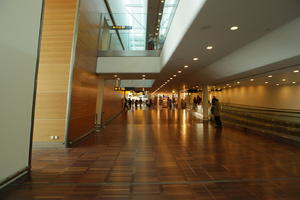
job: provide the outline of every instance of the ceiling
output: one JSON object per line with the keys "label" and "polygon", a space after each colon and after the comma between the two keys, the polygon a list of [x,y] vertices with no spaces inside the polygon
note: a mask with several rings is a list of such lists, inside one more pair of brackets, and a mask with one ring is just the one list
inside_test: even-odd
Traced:
{"label": "ceiling", "polygon": [[[278,62],[271,65],[259,66],[256,69],[233,73],[231,76],[223,76],[215,77],[207,76],[207,72],[211,65],[255,41],[296,18],[300,15],[300,0],[229,0],[225,1],[213,0],[208,0],[188,30],[169,61],[159,74],[145,74],[147,79],[156,79],[153,87],[152,92],[161,86],[170,77],[174,78],[159,91],[166,92],[185,87],[190,88],[206,84],[224,86],[229,83],[235,82],[239,80],[249,80],[250,77],[261,77],[261,81],[256,83],[264,84],[266,77],[264,73],[275,71],[280,74],[274,75],[274,84],[276,82],[275,77],[279,77],[277,83],[283,75],[279,75],[285,70],[289,71],[300,63],[300,56]],[[158,13],[160,1],[154,0],[149,0],[149,12],[153,13]],[[120,79],[142,79],[142,74],[117,74]],[[287,73],[283,76],[300,83],[298,73]],[[115,78],[113,74],[100,75],[106,79],[111,79]],[[232,32],[229,28],[235,25],[239,26],[238,30]],[[157,14],[153,14],[152,19],[154,23],[157,19]],[[207,45],[213,45],[213,50],[206,50]],[[155,24],[148,24],[147,29],[151,30]],[[196,61],[192,60],[195,57],[200,59]],[[188,68],[184,68],[183,65],[188,65]],[[283,68],[283,70],[274,70]],[[182,73],[178,73],[179,69]],[[297,80],[294,76],[298,76]],[[223,70],[220,70],[221,75]],[[175,78],[172,76],[176,74]]]}
{"label": "ceiling", "polygon": [[[174,74],[178,76],[160,90],[167,91],[180,88],[184,86],[191,87],[200,84],[211,84],[217,82],[225,82],[233,79],[236,79],[270,70],[270,65],[265,70],[260,66],[259,70],[238,74],[234,77],[224,77],[221,79],[215,79],[206,76],[205,71],[208,66],[253,41],[258,39],[264,35],[269,33],[300,15],[300,1],[296,0],[254,0],[250,1],[244,0],[228,0],[226,1],[208,0],[187,32],[169,61],[160,74],[154,84],[153,91],[157,89],[162,84]],[[300,63],[300,57],[291,62],[282,62],[280,66],[286,67],[291,64]],[[230,31],[229,28],[234,25],[240,26],[237,31]],[[214,48],[208,51],[204,48],[211,44]],[[200,59],[197,61],[193,61],[194,56]],[[176,72],[180,69],[183,73],[179,74]],[[183,68],[184,65],[189,65],[187,69]]]}

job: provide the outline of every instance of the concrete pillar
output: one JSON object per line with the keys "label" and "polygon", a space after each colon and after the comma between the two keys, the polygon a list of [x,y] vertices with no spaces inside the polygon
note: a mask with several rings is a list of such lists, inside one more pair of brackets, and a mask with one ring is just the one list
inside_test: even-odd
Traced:
{"label": "concrete pillar", "polygon": [[208,100],[208,88],[206,84],[204,87],[203,85],[203,120],[207,121],[209,119],[208,114],[209,105],[208,102],[209,98]]}
{"label": "concrete pillar", "polygon": [[97,126],[101,126],[103,105],[104,88],[105,83],[104,79],[99,79],[98,81],[98,85],[97,100],[97,104],[96,111],[97,117],[96,122]]}

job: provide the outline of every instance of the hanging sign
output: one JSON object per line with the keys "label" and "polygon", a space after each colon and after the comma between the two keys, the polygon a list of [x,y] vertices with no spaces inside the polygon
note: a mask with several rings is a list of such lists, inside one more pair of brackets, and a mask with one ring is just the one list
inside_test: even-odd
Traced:
{"label": "hanging sign", "polygon": [[113,30],[131,30],[132,28],[132,26],[122,26],[116,25],[118,26],[110,26],[110,29]]}

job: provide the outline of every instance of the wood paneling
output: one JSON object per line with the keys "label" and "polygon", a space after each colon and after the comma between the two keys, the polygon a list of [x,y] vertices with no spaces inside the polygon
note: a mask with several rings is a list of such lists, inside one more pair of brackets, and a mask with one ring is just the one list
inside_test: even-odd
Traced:
{"label": "wood paneling", "polygon": [[105,122],[109,120],[113,117],[120,113],[122,109],[123,105],[122,103],[123,101],[124,92],[116,91],[114,91],[115,81],[110,80],[106,80],[105,83],[104,88],[103,107],[103,121]]}
{"label": "wood paneling", "polygon": [[97,77],[95,73],[96,72],[97,56],[97,51],[99,31],[98,26],[100,19],[100,0],[81,0],[80,5],[80,17],[76,50],[76,55],[74,73],[72,85],[72,90],[71,111],[69,129],[69,136],[68,140],[72,141],[88,132],[94,128],[96,111],[97,89]]}
{"label": "wood paneling", "polygon": [[54,136],[59,136],[61,137],[57,140],[54,141],[57,142],[64,142],[64,137],[62,137],[62,133],[64,133],[65,127],[65,119],[39,119],[35,120],[35,131],[39,133],[44,133],[39,135],[38,134],[34,134],[34,141],[44,142],[48,142],[50,137],[51,136],[56,135]]}
{"label": "wood paneling", "polygon": [[[74,27],[77,4],[77,0],[45,0],[45,6],[43,24],[39,69],[38,78],[38,84],[36,102],[35,118],[34,137],[35,142],[45,141],[62,142],[64,139],[64,135],[66,116],[66,111],[68,87],[70,68],[70,62],[73,38],[74,36]],[[56,135],[61,138],[58,140],[50,140],[50,135]]]}

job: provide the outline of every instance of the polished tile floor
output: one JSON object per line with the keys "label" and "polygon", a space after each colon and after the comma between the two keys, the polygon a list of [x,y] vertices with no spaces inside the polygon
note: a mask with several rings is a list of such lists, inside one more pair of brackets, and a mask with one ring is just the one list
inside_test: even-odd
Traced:
{"label": "polished tile floor", "polygon": [[12,186],[0,193],[0,200],[29,200],[33,199],[50,200],[138,200],[165,200],[249,200],[256,199],[275,200],[300,199],[300,148],[295,147],[273,141],[260,136],[245,133],[238,130],[227,128],[219,129],[194,117],[191,112],[184,110],[133,110],[123,114],[98,134],[91,136],[76,147],[71,149],[50,149],[40,148],[33,151],[33,169],[31,177],[24,183]]}

